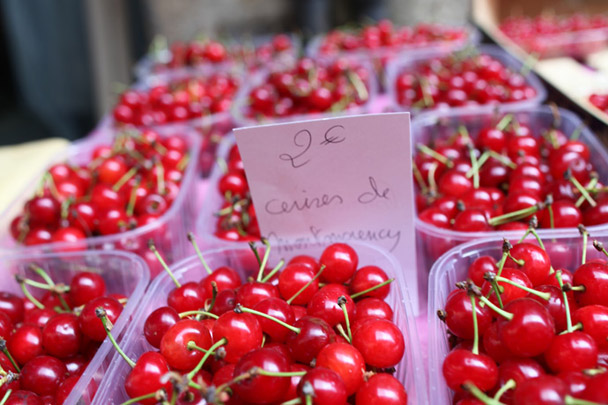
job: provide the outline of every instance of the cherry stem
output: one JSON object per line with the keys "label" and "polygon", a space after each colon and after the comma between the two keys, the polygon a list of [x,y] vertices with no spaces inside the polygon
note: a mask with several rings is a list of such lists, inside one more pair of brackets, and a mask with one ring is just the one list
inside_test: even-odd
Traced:
{"label": "cherry stem", "polygon": [[471,144],[469,144],[469,154],[472,166],[475,169],[473,175],[473,186],[475,189],[479,188],[479,168],[477,159],[475,155],[475,150]]}
{"label": "cherry stem", "polygon": [[287,300],[286,301],[290,306],[291,304],[295,298],[296,298],[318,278],[322,273],[325,270],[326,266],[322,265],[319,270],[314,276],[314,277],[310,280],[291,297]]}
{"label": "cherry stem", "polygon": [[7,347],[7,344],[5,339],[0,337],[0,351],[5,354],[11,363],[18,373],[22,372],[21,371],[20,367],[14,359]]}
{"label": "cherry stem", "polygon": [[412,159],[412,168],[415,180],[416,180],[420,188],[422,193],[425,194],[427,193],[427,187],[423,177],[414,159]]}
{"label": "cherry stem", "polygon": [[37,308],[41,309],[45,309],[45,305],[43,304],[34,297],[31,294],[27,288],[26,285],[24,277],[16,273],[15,278],[15,279],[19,285],[22,291],[26,298],[32,302]]}
{"label": "cherry stem", "polygon": [[141,180],[140,179],[136,179],[133,187],[130,194],[128,204],[126,209],[126,213],[129,217],[133,215],[134,210],[137,197],[137,190],[141,182]]}
{"label": "cherry stem", "polygon": [[[227,338],[222,338],[211,346],[207,351],[201,359],[195,368],[187,374],[187,378],[190,382],[194,377],[202,368],[208,358],[221,346],[228,343]],[[190,342],[187,344],[190,345]]]}
{"label": "cherry stem", "polygon": [[581,224],[578,227],[579,231],[582,236],[583,240],[582,263],[583,266],[586,262],[587,249],[588,239],[589,234],[585,227]]}
{"label": "cherry stem", "polygon": [[271,279],[277,272],[281,270],[285,263],[285,259],[281,259],[277,265],[265,276],[262,278],[261,282],[264,283]]}
{"label": "cherry stem", "polygon": [[50,286],[55,286],[55,283],[45,270],[35,264],[30,264],[30,268],[37,274]]}
{"label": "cherry stem", "polygon": [[594,200],[588,192],[575,177],[571,173],[567,172],[566,176],[568,179],[575,187],[587,201],[592,207],[596,207],[597,205],[596,201]]}
{"label": "cherry stem", "polygon": [[357,96],[359,100],[364,101],[369,98],[369,94],[365,85],[359,76],[355,73],[349,70],[346,73],[348,79],[355,89]]}
{"label": "cherry stem", "polygon": [[593,243],[594,248],[600,252],[602,252],[604,255],[608,257],[608,252],[605,248],[603,244],[603,243],[598,240],[594,240]]}
{"label": "cherry stem", "polygon": [[453,166],[453,162],[452,162],[446,157],[437,152],[431,148],[423,144],[418,144],[417,147],[420,151],[422,153],[431,157],[447,166],[448,168],[452,168]]}
{"label": "cherry stem", "polygon": [[212,296],[210,304],[207,307],[206,305],[206,310],[208,311],[212,310],[215,304],[218,293],[218,290],[216,281],[212,281],[211,283],[212,289]]}
{"label": "cherry stem", "polygon": [[337,330],[340,335],[350,344],[352,341],[349,337],[348,335],[341,324],[337,324],[336,327]]}
{"label": "cherry stem", "polygon": [[507,157],[500,154],[492,150],[489,150],[488,152],[490,156],[491,157],[495,159],[505,166],[506,166],[514,170],[517,166],[512,160]]}
{"label": "cherry stem", "polygon": [[571,331],[566,330],[560,333],[560,335],[570,333],[574,331],[581,330],[583,329],[583,324],[579,322],[575,326],[574,324]]}
{"label": "cherry stem", "polygon": [[476,166],[474,166],[466,172],[466,177],[469,178],[476,174],[478,175],[479,171],[481,168],[486,162],[489,159],[490,155],[489,151],[485,151],[480,157],[477,161]]}
{"label": "cherry stem", "polygon": [[1,401],[0,400],[0,405],[5,405],[8,399],[12,393],[12,389],[8,389],[5,394]]}
{"label": "cherry stem", "polygon": [[350,322],[347,309],[346,306],[346,299],[344,296],[340,296],[338,300],[338,304],[341,308],[343,312],[345,320],[346,330],[348,334],[349,342],[352,342],[352,332],[350,326]]}
{"label": "cherry stem", "polygon": [[429,188],[431,193],[436,194],[437,192],[437,185],[435,181],[435,174],[438,167],[438,165],[435,161],[430,167],[429,169],[428,176]]}
{"label": "cherry stem", "polygon": [[125,354],[116,341],[111,333],[111,324],[107,317],[107,313],[103,307],[98,307],[94,310],[96,315],[100,320],[109,339],[114,347],[117,351],[129,365],[132,368],[134,368],[136,364],[132,359]]}
{"label": "cherry stem", "polygon": [[150,240],[148,244],[149,248],[153,253],[164,269],[168,274],[169,276],[173,281],[177,288],[181,288],[181,283],[177,280],[175,276],[161,255],[158,251],[152,240]]}
{"label": "cherry stem", "polygon": [[217,354],[213,351],[205,349],[196,345],[197,344],[193,341],[189,341],[187,344],[187,349],[190,350],[194,350],[199,351],[205,353],[211,353],[209,354],[214,355]]}
{"label": "cherry stem", "polygon": [[507,278],[498,276],[496,278],[497,281],[505,283],[521,289],[527,292],[547,301],[551,298],[551,296],[549,292],[541,292],[528,287],[517,283]]}
{"label": "cherry stem", "polygon": [[253,367],[249,372],[252,376],[259,375],[273,377],[287,377],[302,376],[306,375],[307,371],[298,371],[282,372],[278,372],[268,371],[258,367]]}
{"label": "cherry stem", "polygon": [[313,405],[313,400],[312,395],[306,395],[305,397],[306,405]]}
{"label": "cherry stem", "polygon": [[254,254],[256,258],[259,267],[261,264],[262,260],[256,247],[256,246],[255,242],[251,241],[248,244],[250,248]]}
{"label": "cherry stem", "polygon": [[536,205],[507,213],[499,216],[493,217],[488,220],[488,224],[492,226],[496,226],[521,219],[533,214],[542,208],[543,204],[536,204]]}
{"label": "cherry stem", "polygon": [[479,340],[478,321],[476,311],[476,303],[474,294],[470,294],[469,299],[470,297],[472,308],[473,325],[474,331],[474,340],[473,345],[472,352],[477,355],[479,354]]}
{"label": "cherry stem", "polygon": [[24,278],[24,283],[30,286],[41,289],[46,290],[53,290],[53,287],[48,285],[49,284],[42,283],[32,280],[26,278],[25,280]]}
{"label": "cherry stem", "polygon": [[602,404],[596,402],[584,400],[579,398],[575,398],[567,394],[564,398],[565,402],[563,403],[566,405],[600,405]]}
{"label": "cherry stem", "polygon": [[434,103],[433,99],[428,93],[427,88],[429,85],[428,79],[425,77],[420,77],[419,80],[420,89],[422,94],[425,107],[430,107],[434,105]]}
{"label": "cherry stem", "polygon": [[165,191],[164,169],[164,168],[161,162],[157,162],[155,166],[157,178],[157,191],[160,195],[164,195]]}
{"label": "cherry stem", "polygon": [[[586,188],[584,189],[587,190],[592,191],[597,184],[599,180],[598,177],[593,177],[589,182]],[[575,205],[577,208],[581,206],[585,200],[585,196],[581,195],[576,202]]]}
{"label": "cherry stem", "polygon": [[471,138],[467,128],[465,125],[459,125],[458,130],[458,134],[460,134],[462,138],[466,139],[469,142],[471,142]]}
{"label": "cherry stem", "polygon": [[210,275],[212,274],[212,270],[211,269],[205,260],[196,241],[196,240],[195,236],[193,232],[188,232],[187,236],[189,241],[190,241],[199,259],[199,260],[208,274]]}
{"label": "cherry stem", "polygon": [[185,154],[182,158],[177,164],[176,167],[178,170],[183,172],[188,164],[190,159],[190,155],[189,154]]}
{"label": "cherry stem", "polygon": [[269,258],[271,246],[267,239],[263,238],[261,240],[263,244],[264,244],[266,248],[261,262],[260,265],[259,271],[257,276],[256,281],[261,282],[263,278],[263,274]]}
{"label": "cherry stem", "polygon": [[112,186],[113,191],[118,192],[122,187],[125,184],[135,175],[137,174],[137,168],[133,167],[128,171],[115,183],[113,187]]}
{"label": "cherry stem", "polygon": [[[529,231],[534,237],[542,250],[546,250],[543,242],[536,230],[534,226],[530,226]],[[537,217],[533,217],[534,220]]]}
{"label": "cherry stem", "polygon": [[298,405],[302,403],[302,401],[300,397],[298,397],[291,400],[280,403],[279,405]]}
{"label": "cherry stem", "polygon": [[477,387],[474,384],[466,382],[468,383],[463,384],[462,388],[469,393],[482,402],[486,405],[505,405],[499,401],[490,397]]}
{"label": "cherry stem", "polygon": [[586,126],[584,122],[581,122],[574,130],[571,134],[569,138],[571,141],[575,141],[578,140],[585,126]]}
{"label": "cherry stem", "polygon": [[[483,277],[490,281],[493,290],[497,299],[500,309],[504,308],[501,295],[501,286],[499,286],[496,277],[493,273],[489,272]],[[491,277],[488,276],[491,275]]]}
{"label": "cherry stem", "polygon": [[61,212],[60,216],[62,220],[68,219],[67,218],[69,213],[69,209],[72,204],[73,204],[74,200],[75,199],[71,196],[64,200],[61,204],[61,208],[60,212]]}
{"label": "cherry stem", "polygon": [[513,319],[513,314],[506,311],[498,307],[488,299],[484,296],[480,296],[479,299],[481,301],[486,305],[496,312],[496,313],[500,315],[506,319],[509,320]]}
{"label": "cherry stem", "polygon": [[353,300],[368,293],[378,289],[391,283],[394,281],[394,277],[381,283],[364,290],[351,295],[350,296]]}
{"label": "cherry stem", "polygon": [[565,329],[569,332],[573,332],[572,326],[572,322],[570,310],[569,302],[567,298],[567,294],[565,290],[564,289],[564,284],[562,278],[562,272],[563,271],[560,270],[556,271],[555,276],[562,292],[562,297],[564,304],[566,315],[567,325],[567,329]]}
{"label": "cherry stem", "polygon": [[509,379],[504,385],[497,390],[495,394],[493,399],[499,401],[503,394],[507,391],[516,387],[516,383],[514,379]]}
{"label": "cherry stem", "polygon": [[557,149],[559,146],[557,139],[555,135],[555,129],[553,128],[544,133],[543,136],[546,139],[550,142],[551,146],[555,149]]}
{"label": "cherry stem", "polygon": [[178,314],[180,318],[188,317],[194,315],[202,315],[206,316],[210,318],[216,319],[220,318],[217,315],[206,311],[200,310],[194,310],[190,311],[186,311]]}
{"label": "cherry stem", "polygon": [[519,266],[521,267],[525,265],[525,260],[523,259],[517,259],[512,256],[509,251],[508,257],[513,261]]}
{"label": "cherry stem", "polygon": [[143,401],[147,399],[151,399],[156,398],[158,394],[157,392],[153,392],[153,393],[148,394],[137,397],[130,399],[129,400],[122,403],[121,405],[128,405],[135,404],[141,401]]}
{"label": "cherry stem", "polygon": [[495,127],[497,129],[501,131],[508,127],[509,123],[510,124],[514,117],[512,114],[507,114],[499,121]]}
{"label": "cherry stem", "polygon": [[301,329],[288,324],[282,321],[277,318],[259,311],[250,308],[244,307],[240,304],[237,304],[234,310],[235,312],[239,313],[241,312],[248,313],[262,317],[275,322],[284,327],[297,334],[299,334]]}

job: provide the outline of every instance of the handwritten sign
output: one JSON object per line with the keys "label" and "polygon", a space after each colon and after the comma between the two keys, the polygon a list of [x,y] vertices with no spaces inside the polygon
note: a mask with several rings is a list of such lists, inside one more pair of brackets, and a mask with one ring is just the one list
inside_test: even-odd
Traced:
{"label": "handwritten sign", "polygon": [[359,241],[378,246],[392,253],[399,261],[405,273],[413,303],[418,303],[418,284],[415,257],[414,204],[410,151],[410,113],[392,113],[344,117],[243,128],[235,130],[236,139],[245,167],[260,228],[271,243],[301,246]]}

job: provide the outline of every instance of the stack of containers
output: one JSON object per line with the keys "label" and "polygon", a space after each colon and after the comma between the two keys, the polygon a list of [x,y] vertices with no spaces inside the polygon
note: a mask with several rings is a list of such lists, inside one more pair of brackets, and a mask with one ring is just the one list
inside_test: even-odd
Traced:
{"label": "stack of containers", "polygon": [[[395,377],[403,384],[408,394],[408,402],[414,404],[428,404],[425,370],[420,361],[419,345],[411,304],[399,265],[393,257],[370,245],[351,243],[358,255],[360,266],[374,265],[383,269],[390,278],[395,278],[397,283],[391,289],[386,301],[393,309],[395,323],[403,333],[405,341],[405,354],[401,362],[397,365]],[[149,314],[161,306],[165,306],[168,293],[176,287],[167,273],[155,279],[121,342],[122,349],[130,358],[137,359],[142,353],[154,349],[147,342],[143,334],[143,326]],[[204,252],[205,259],[212,269],[224,266],[231,267],[238,272],[243,280],[255,274],[257,264],[250,248],[242,247],[226,247]],[[123,382],[130,368],[117,352],[99,388],[93,405],[120,404],[129,399],[123,387]],[[197,256],[192,256],[172,266],[176,279],[182,283],[201,280],[206,274]],[[274,246],[271,251],[269,265],[273,266],[282,258],[287,261],[298,255],[308,255],[319,258],[324,247],[304,248]]]}
{"label": "stack of containers", "polygon": [[[111,235],[89,237],[83,240],[87,250],[121,250],[135,253],[145,258],[150,266],[153,276],[160,270],[160,266],[148,250],[148,241],[153,240],[168,262],[174,262],[187,256],[188,252],[187,232],[191,231],[191,224],[196,215],[196,194],[195,181],[197,177],[197,167],[201,138],[190,128],[185,128],[178,133],[183,136],[188,145],[189,161],[186,167],[179,192],[173,203],[162,216],[152,223],[124,232]],[[21,249],[28,254],[35,252],[54,252],[69,251],[74,248],[69,242],[53,243],[24,247],[14,240],[10,233],[10,222],[20,214],[27,200],[34,195],[44,172],[29,183],[19,195],[0,216],[0,249]],[[107,128],[99,132],[97,137],[72,144],[65,153],[56,157],[52,163],[68,162],[77,165],[88,164],[93,151],[100,145],[111,145],[118,131]],[[161,137],[173,135],[173,130],[169,128],[158,130]]]}
{"label": "stack of containers", "polygon": [[[29,266],[35,264],[44,269],[54,282],[68,285],[73,277],[84,270],[97,273],[104,279],[108,293],[124,295],[129,298],[111,333],[116,337],[120,337],[128,323],[132,320],[133,314],[140,303],[149,281],[149,271],[144,261],[138,256],[125,252],[102,252],[86,251],[71,253],[47,253],[43,254],[28,252],[0,253],[0,273],[6,282],[2,287],[2,291],[21,296],[22,293],[17,283],[13,279],[15,274],[19,274],[29,279],[42,281]],[[91,402],[98,386],[110,366],[113,348],[111,342],[106,338],[97,351],[73,388],[71,393],[64,403],[70,405]],[[32,294],[40,299],[43,294],[42,290],[32,289]]]}

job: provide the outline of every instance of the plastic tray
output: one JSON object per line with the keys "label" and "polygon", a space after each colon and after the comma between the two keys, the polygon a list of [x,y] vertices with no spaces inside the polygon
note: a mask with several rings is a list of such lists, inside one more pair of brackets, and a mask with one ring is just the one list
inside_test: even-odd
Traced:
{"label": "plastic tray", "polygon": [[320,57],[324,58],[329,57],[339,57],[346,56],[366,59],[371,58],[378,58],[383,59],[398,56],[414,55],[419,52],[427,52],[431,51],[442,52],[448,52],[463,48],[468,45],[475,45],[479,43],[481,36],[478,30],[471,26],[467,25],[461,27],[455,26],[449,28],[462,28],[466,30],[468,35],[465,40],[453,41],[435,41],[424,44],[405,44],[401,46],[389,47],[380,47],[376,49],[358,49],[350,51],[343,50],[333,55],[326,55],[320,54],[319,49],[326,34],[316,35],[310,42],[306,48],[306,54],[311,57]]}
{"label": "plastic tray", "polygon": [[[398,103],[394,84],[399,74],[405,71],[411,70],[417,65],[435,57],[447,56],[448,54],[444,52],[434,50],[426,52],[426,51],[411,55],[406,55],[391,62],[387,65],[386,72],[387,91],[390,98],[390,104],[397,111],[409,110]],[[489,55],[499,61],[506,67],[516,72],[520,71],[524,65],[522,62],[504,50],[497,46],[489,45],[482,45],[475,48],[481,53]],[[536,90],[536,96],[530,99],[516,102],[503,103],[499,105],[518,107],[521,106],[533,107],[543,102],[547,95],[546,90],[540,80],[535,74],[530,72],[526,77],[526,82]],[[477,112],[490,112],[496,109],[497,104],[488,104],[486,105],[480,105],[456,107],[446,107],[442,110],[446,110],[466,113]],[[409,109],[413,113],[419,113],[424,110],[418,109]]]}
{"label": "plastic tray", "polygon": [[[148,240],[153,239],[159,250],[164,256],[167,261],[171,263],[186,257],[189,243],[187,239],[187,232],[192,230],[192,224],[197,212],[195,181],[197,177],[197,167],[200,145],[200,137],[191,129],[185,128],[178,133],[184,136],[189,145],[190,161],[187,165],[178,195],[169,209],[155,222],[129,231],[113,235],[89,237],[85,239],[87,249],[94,250],[124,250],[139,254],[145,258],[150,256],[147,246]],[[25,202],[32,196],[44,172],[29,183],[19,195],[0,216],[0,248],[13,249],[19,249],[25,252],[55,252],[70,248],[70,242],[46,244],[28,247],[18,244],[12,237],[9,231],[10,223],[21,211]],[[89,139],[78,142],[70,146],[67,151],[56,157],[53,162],[69,161],[78,164],[83,164],[87,162],[96,146],[110,144],[116,131],[104,130],[101,134]],[[148,260],[153,277],[161,269],[156,260]],[[163,136],[174,134],[173,129],[158,128],[158,132]]]}
{"label": "plastic tray", "polygon": [[[0,272],[3,277],[3,284],[0,290],[14,293],[21,296],[21,291],[13,277],[14,274],[21,274],[35,280],[41,280],[28,266],[34,262],[45,270],[55,282],[69,283],[72,277],[86,268],[89,272],[96,268],[105,281],[108,293],[117,293],[125,295],[130,298],[113,328],[113,336],[120,336],[136,309],[142,298],[150,277],[146,264],[140,257],[126,252],[97,252],[87,251],[76,253],[42,254],[34,253],[4,252],[0,253]],[[101,345],[64,403],[69,405],[90,403],[95,392],[94,388],[99,384],[110,364],[111,356],[107,356],[113,349],[111,342],[107,338]],[[32,293],[40,298],[42,294],[41,290],[29,289]]]}
{"label": "plastic tray", "polygon": [[[232,115],[237,127],[253,126],[261,124],[280,123],[308,120],[366,113],[369,109],[378,93],[378,85],[373,68],[368,61],[356,61],[370,72],[370,77],[368,90],[369,96],[367,101],[363,104],[344,111],[335,112],[294,115],[282,118],[266,117],[259,121],[245,116],[245,111],[248,106],[249,95],[252,89],[264,83],[266,79],[270,74],[272,70],[267,70],[261,71],[247,78],[246,83],[238,89],[233,102],[231,110]],[[328,63],[328,60],[324,60],[319,63]],[[279,68],[284,69],[286,65],[284,65]]]}
{"label": "plastic tray", "polygon": [[[394,310],[394,320],[403,332],[406,344],[404,358],[397,366],[396,376],[404,385],[408,394],[409,402],[413,404],[428,404],[424,367],[420,362],[420,356],[417,333],[408,293],[402,278],[402,271],[394,258],[371,246],[362,244],[352,244],[358,254],[360,265],[376,265],[384,269],[389,277],[395,277],[399,284],[393,286],[387,300]],[[175,286],[166,273],[154,281],[127,331],[122,341],[122,347],[126,354],[135,358],[152,348],[142,335],[143,324],[150,313],[157,308],[166,304],[167,295]],[[121,383],[131,368],[116,354],[105,379],[101,383],[94,404],[117,405],[128,399]],[[223,248],[203,253],[210,267],[215,268],[224,265],[234,267],[244,278],[256,272],[251,265],[255,260],[249,248]],[[184,282],[201,280],[205,273],[197,257],[193,256],[173,266],[177,279]],[[273,264],[283,257],[287,260],[296,255],[304,254],[319,257],[322,251],[320,247],[305,249],[277,246],[272,249],[269,263]]]}
{"label": "plastic tray", "polygon": [[[460,113],[455,111],[444,113],[428,112],[417,117],[413,120],[412,127],[413,139],[412,146],[421,143],[428,144],[431,139],[442,139],[452,134],[459,125],[464,124],[471,133],[476,133],[482,126],[486,125],[495,117],[495,113],[480,112]],[[442,254],[457,245],[477,239],[491,237],[498,232],[463,232],[441,229],[416,218],[417,249],[418,263],[429,270],[436,259]],[[533,134],[540,137],[539,130],[543,128],[549,128],[554,119],[551,108],[546,106],[535,107],[503,107],[499,108],[499,114],[513,113],[519,121],[529,125]],[[579,139],[590,147],[591,152],[591,161],[601,180],[608,179],[608,152],[591,131],[585,127],[582,131]],[[582,124],[580,118],[570,111],[559,109],[561,124],[557,127],[567,135],[571,134],[574,130]],[[538,233],[544,238],[550,238],[563,234],[565,229],[577,232],[575,228],[562,228],[560,229],[539,229]],[[588,230],[593,234],[601,230],[608,230],[608,224],[603,225],[589,226]],[[508,232],[501,231],[500,235],[521,235],[522,231]]]}
{"label": "plastic tray", "polygon": [[[446,384],[442,372],[443,360],[449,351],[445,324],[436,316],[436,310],[444,308],[448,294],[455,288],[454,283],[466,279],[469,265],[478,257],[488,255],[499,259],[502,252],[501,248],[503,235],[481,241],[475,241],[456,247],[444,255],[434,264],[430,274],[428,307],[429,393],[435,404],[450,404],[453,394]],[[543,238],[544,245],[551,259],[557,261],[561,267],[574,271],[581,262],[583,249],[581,237],[572,233],[565,233],[552,239]],[[592,246],[591,237],[587,246],[587,261],[597,258],[605,257]],[[605,244],[608,243],[608,236],[596,238]],[[554,249],[557,245],[563,249]]]}

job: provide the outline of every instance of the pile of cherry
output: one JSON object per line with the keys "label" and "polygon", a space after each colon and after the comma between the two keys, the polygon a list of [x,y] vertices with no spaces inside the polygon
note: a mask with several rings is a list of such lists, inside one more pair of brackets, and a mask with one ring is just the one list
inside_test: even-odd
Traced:
{"label": "pile of cherry", "polygon": [[520,122],[512,115],[507,115],[490,125],[482,126],[477,133],[469,133],[464,125],[454,130],[452,134],[432,145],[418,144],[418,152],[414,159],[414,169],[418,192],[417,207],[420,219],[437,227],[466,232],[498,230],[526,230],[529,217],[536,213],[541,228],[556,228],[575,227],[580,224],[596,225],[608,222],[608,199],[590,161],[591,152],[586,144],[578,140],[581,128],[570,134],[565,134],[554,125],[538,133],[533,133],[529,126]]}
{"label": "pile of cherry", "polygon": [[[235,269],[224,266],[211,270],[190,235],[201,262],[207,273],[201,280],[182,283],[166,268],[176,287],[167,295],[167,305],[156,309],[145,320],[143,332],[151,348],[135,360],[130,358],[117,346],[118,351],[132,368],[124,382],[125,391],[133,401],[143,404],[153,404],[160,400],[182,403],[198,403],[202,398],[209,403],[241,404],[323,404],[338,405],[347,403],[370,404],[381,400],[391,404],[407,404],[407,394],[401,382],[391,375],[404,356],[405,344],[403,334],[393,321],[393,310],[384,300],[389,294],[392,281],[381,268],[371,265],[359,268],[357,252],[347,244],[329,245],[318,259],[310,256],[296,256],[284,267],[283,259],[273,269],[267,268],[270,246],[266,241],[263,255],[252,245],[259,266],[247,280],[243,280]],[[100,310],[97,315],[103,320],[105,311]]]}
{"label": "pile of cherry", "polygon": [[228,155],[226,163],[226,173],[222,175],[217,184],[217,190],[224,198],[224,202],[220,209],[216,214],[217,220],[214,235],[221,239],[232,241],[255,241],[260,239],[260,232],[244,169],[243,163],[237,146],[235,143],[231,148]]}
{"label": "pile of cherry", "polygon": [[[520,16],[505,19],[500,25],[500,30],[530,53],[534,53],[540,56],[552,56],[562,54],[579,53],[581,48],[585,46],[587,42],[595,42],[602,38],[601,45],[605,45],[606,35],[598,37],[597,32],[586,38],[581,31],[608,28],[608,16],[599,14],[574,14],[566,16],[542,15],[533,18]],[[577,34],[581,35],[573,38],[571,42],[560,40],[565,35]]]}
{"label": "pile of cherry", "polygon": [[157,63],[152,69],[157,72],[170,69],[176,69],[184,67],[194,67],[207,64],[216,64],[228,62],[234,62],[238,64],[243,64],[248,67],[256,67],[267,63],[285,53],[294,52],[294,45],[290,37],[285,34],[277,34],[272,39],[257,46],[252,44],[242,43],[227,44],[214,40],[194,40],[186,43],[182,42],[175,42],[171,44],[170,49],[171,58],[167,63],[161,64]]}
{"label": "pile of cherry", "polygon": [[112,113],[115,121],[120,124],[128,124],[138,126],[150,126],[190,120],[229,111],[233,97],[239,85],[239,79],[232,74],[221,72],[216,72],[206,75],[190,74],[185,78],[170,80],[166,83],[154,86],[145,90],[129,89],[122,94]]}
{"label": "pile of cherry", "polygon": [[[512,404],[524,405],[561,404],[608,404],[608,371],[608,262],[604,259],[586,260],[587,234],[583,232],[583,247],[582,264],[570,269],[558,267],[564,260],[551,262],[542,242],[531,227],[538,243],[520,242],[513,246],[505,240],[500,260],[485,255],[477,258],[469,267],[466,281],[459,282],[447,298],[444,310],[437,311],[439,316],[446,324],[451,338],[451,350],[443,362],[443,375],[448,386],[456,392],[454,403]],[[595,248],[608,255],[602,244],[594,240]]]}
{"label": "pile of cherry", "polygon": [[464,28],[453,28],[432,24],[419,24],[412,27],[407,26],[395,27],[390,20],[383,20],[375,24],[371,24],[357,30],[340,29],[329,32],[322,40],[319,49],[320,55],[334,55],[344,51],[365,50],[375,50],[380,48],[397,49],[405,47],[421,47],[436,43],[466,42],[468,33]]}
{"label": "pile of cherry", "polygon": [[131,130],[119,134],[112,144],[99,146],[94,149],[87,164],[78,166],[62,163],[52,165],[43,177],[35,195],[24,204],[22,213],[11,221],[11,234],[15,240],[26,245],[35,245],[54,242],[71,242],[70,249],[85,249],[83,239],[94,236],[115,234],[153,223],[168,210],[178,195],[189,157],[187,141],[182,136],[174,135],[163,138],[154,130]]}
{"label": "pile of cherry", "polygon": [[[80,272],[70,280],[69,285],[57,283],[40,267],[32,265],[32,270],[40,276],[40,282],[19,275],[15,277],[24,293],[23,298],[7,292],[0,292],[0,402],[4,405],[62,405],[106,337],[104,326],[96,314],[96,308],[104,308],[108,322],[115,323],[122,311],[126,296],[107,293],[105,282],[101,276],[92,272]],[[28,289],[46,292],[37,300]]]}
{"label": "pile of cherry", "polygon": [[351,60],[337,59],[329,64],[318,62],[309,58],[303,58],[298,60],[293,68],[275,71],[269,74],[263,83],[255,87],[250,91],[245,115],[253,118],[260,117],[285,117],[293,115],[343,111],[363,104],[369,101],[370,97],[369,90],[372,71]]}
{"label": "pile of cherry", "polygon": [[453,54],[448,56],[428,59],[400,72],[393,84],[396,96],[396,101],[402,106],[422,109],[429,108],[439,108],[443,106],[459,107],[469,105],[480,105],[516,102],[530,99],[536,97],[536,90],[528,84],[523,74],[516,72],[505,66],[498,60],[488,54],[478,54],[470,56]]}

